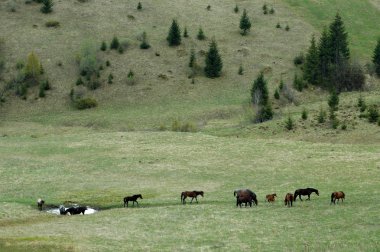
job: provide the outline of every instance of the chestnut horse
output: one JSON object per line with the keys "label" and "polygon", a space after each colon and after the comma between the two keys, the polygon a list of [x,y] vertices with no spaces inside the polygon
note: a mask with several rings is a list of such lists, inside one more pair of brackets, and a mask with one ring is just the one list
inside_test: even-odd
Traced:
{"label": "chestnut horse", "polygon": [[242,203],[245,203],[245,206],[247,206],[247,202],[251,207],[252,205],[252,200],[257,206],[258,204],[257,197],[255,193],[248,189],[236,189],[234,192],[234,196],[236,196],[237,202],[236,201],[236,206],[241,206]]}
{"label": "chestnut horse", "polygon": [[266,195],[266,200],[269,202],[274,202],[275,201],[275,197],[277,197],[277,195],[275,194],[270,194]]}
{"label": "chestnut horse", "polygon": [[128,202],[131,201],[133,202],[133,207],[135,202],[136,202],[138,206],[137,198],[138,200],[138,198],[143,199],[142,195],[140,194],[136,194],[136,195],[124,197],[123,202],[124,200],[124,207],[127,206],[128,208]]}
{"label": "chestnut horse", "polygon": [[295,201],[295,199],[293,195],[294,194],[288,193],[287,193],[285,197],[284,203],[285,201],[285,206],[292,207],[293,201]]}
{"label": "chestnut horse", "polygon": [[181,201],[184,205],[186,203],[185,200],[187,197],[191,197],[192,198],[190,203],[192,203],[192,202],[194,198],[196,199],[196,203],[198,203],[197,196],[200,195],[203,197],[204,197],[204,192],[202,191],[185,191],[181,193]]}
{"label": "chestnut horse", "polygon": [[335,201],[338,200],[338,204],[340,199],[342,200],[342,204],[344,199],[345,199],[345,195],[343,191],[339,191],[337,192],[333,192],[331,195],[331,202],[330,204],[334,203],[335,205]]}
{"label": "chestnut horse", "polygon": [[313,192],[317,194],[319,197],[319,191],[317,189],[311,188],[307,188],[303,189],[297,189],[294,194],[294,201],[296,201],[296,199],[299,195],[299,199],[302,201],[301,195],[307,195],[308,197],[307,201],[308,200],[310,200],[310,196]]}

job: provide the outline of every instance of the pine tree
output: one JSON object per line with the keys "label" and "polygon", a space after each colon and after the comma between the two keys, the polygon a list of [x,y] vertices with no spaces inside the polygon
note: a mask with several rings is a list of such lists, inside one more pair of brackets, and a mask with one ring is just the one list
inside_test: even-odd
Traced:
{"label": "pine tree", "polygon": [[149,49],[150,47],[150,46],[147,40],[147,36],[145,30],[142,35],[142,43],[140,45],[140,49]]}
{"label": "pine tree", "polygon": [[197,39],[200,40],[205,40],[206,37],[205,36],[203,31],[201,27],[200,27],[197,35]]}
{"label": "pine tree", "polygon": [[329,108],[330,106],[331,111],[336,111],[338,110],[339,100],[339,96],[337,92],[335,91],[333,91],[330,96],[328,102]]}
{"label": "pine tree", "polygon": [[280,96],[278,88],[277,87],[274,94],[274,98],[278,100],[280,99]]}
{"label": "pine tree", "polygon": [[244,71],[243,67],[244,66],[240,65],[238,70],[238,74],[241,75],[243,75]]}
{"label": "pine tree", "polygon": [[187,29],[185,26],[184,31],[183,37],[187,38],[188,36],[189,38]]}
{"label": "pine tree", "polygon": [[216,41],[212,40],[211,44],[210,42],[209,50],[206,56],[206,65],[204,71],[205,69],[206,76],[210,78],[219,77],[223,66],[222,60],[218,50]]}
{"label": "pine tree", "polygon": [[333,64],[338,66],[342,64],[342,63],[350,58],[350,52],[348,47],[347,34],[342,20],[338,12],[335,17],[335,20],[330,24],[329,35],[331,54],[331,59]]}
{"label": "pine tree", "polygon": [[310,83],[315,85],[318,83],[319,77],[319,70],[318,68],[319,64],[318,49],[316,45],[315,38],[316,37],[312,36],[311,43],[307,53],[306,58],[305,64],[303,70],[303,75],[304,79]]}
{"label": "pine tree", "polygon": [[141,2],[138,2],[137,9],[138,10],[142,10],[142,6]]}
{"label": "pine tree", "polygon": [[264,106],[268,104],[269,100],[269,94],[267,86],[267,82],[265,81],[263,73],[261,72],[258,77],[254,82],[251,91],[251,100],[253,104],[260,105]]}
{"label": "pine tree", "polygon": [[189,67],[192,68],[194,67],[196,59],[195,52],[195,51],[196,50],[192,49],[190,54]]}
{"label": "pine tree", "polygon": [[378,39],[376,48],[375,48],[373,56],[373,62],[375,66],[375,70],[377,75],[380,77],[380,39]]}
{"label": "pine tree", "polygon": [[167,40],[169,44],[169,46],[176,46],[181,44],[181,32],[178,24],[176,20],[173,19],[172,24],[169,30],[168,37],[167,35]]}
{"label": "pine tree", "polygon": [[107,46],[105,41],[103,41],[100,48],[102,52],[103,51],[106,51],[107,50]]}
{"label": "pine tree", "polygon": [[25,68],[25,73],[26,77],[36,82],[37,82],[39,77],[41,73],[40,65],[41,67],[41,65],[38,58],[34,52],[32,52],[28,55],[27,60],[27,62]]}
{"label": "pine tree", "polygon": [[115,36],[114,35],[112,42],[111,40],[110,49],[114,49],[117,50],[119,48],[120,44],[118,38]]}
{"label": "pine tree", "polygon": [[52,0],[43,0],[42,3],[43,5],[40,10],[41,10],[41,12],[46,14],[52,12],[52,9],[53,5],[54,5]]}
{"label": "pine tree", "polygon": [[243,16],[241,16],[239,28],[242,30],[241,34],[244,35],[246,35],[248,30],[250,30],[251,26],[251,23],[247,14],[247,12],[245,8],[242,15]]}
{"label": "pine tree", "polygon": [[321,81],[324,86],[326,86],[329,78],[330,73],[331,57],[331,52],[329,38],[328,32],[325,28],[320,38],[319,44],[318,47],[319,69],[320,83]]}
{"label": "pine tree", "polygon": [[239,9],[237,3],[234,9],[234,12],[237,13],[239,12]]}

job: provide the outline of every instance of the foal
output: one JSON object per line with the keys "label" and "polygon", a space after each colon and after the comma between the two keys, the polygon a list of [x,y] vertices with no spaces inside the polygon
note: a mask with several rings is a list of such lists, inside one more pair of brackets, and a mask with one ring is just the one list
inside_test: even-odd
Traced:
{"label": "foal", "polygon": [[270,194],[266,195],[266,200],[269,202],[274,202],[275,201],[275,197],[277,197],[277,195],[275,194]]}
{"label": "foal", "polygon": [[285,197],[284,203],[285,201],[285,206],[292,207],[292,204],[295,199],[294,198],[293,194],[289,193],[287,193]]}
{"label": "foal", "polygon": [[140,194],[136,194],[136,195],[124,197],[124,207],[127,206],[128,208],[128,202],[131,201],[133,202],[133,207],[135,202],[136,202],[138,206],[137,198],[138,200],[138,198],[143,199],[142,195]]}

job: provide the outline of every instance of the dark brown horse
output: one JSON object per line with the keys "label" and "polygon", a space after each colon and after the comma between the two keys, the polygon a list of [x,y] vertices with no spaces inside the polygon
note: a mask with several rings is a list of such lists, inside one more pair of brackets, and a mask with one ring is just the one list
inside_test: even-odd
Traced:
{"label": "dark brown horse", "polygon": [[66,208],[66,213],[70,213],[70,215],[82,214],[81,213],[84,215],[86,210],[87,210],[87,207],[71,207],[67,209]]}
{"label": "dark brown horse", "polygon": [[297,196],[302,201],[301,195],[307,195],[308,197],[307,201],[308,200],[310,200],[310,196],[312,192],[316,193],[319,197],[319,191],[317,189],[311,188],[307,188],[303,189],[297,189],[294,194],[294,201],[296,201]]}
{"label": "dark brown horse", "polygon": [[181,193],[181,202],[184,204],[186,204],[185,199],[188,197],[192,198],[190,203],[192,203],[193,199],[195,198],[197,203],[198,203],[197,196],[200,195],[203,197],[204,197],[204,192],[202,191],[185,191]]}
{"label": "dark brown horse", "polygon": [[295,201],[295,199],[293,195],[294,194],[288,193],[287,193],[285,197],[284,203],[285,201],[285,206],[292,207],[293,201]]}
{"label": "dark brown horse", "polygon": [[269,202],[274,202],[275,201],[275,197],[277,197],[277,195],[275,194],[270,194],[266,195],[266,200]]}
{"label": "dark brown horse", "polygon": [[124,207],[127,206],[128,208],[128,202],[131,201],[133,202],[133,207],[135,202],[136,202],[138,206],[137,198],[138,200],[138,198],[143,199],[142,195],[140,194],[135,194],[137,195],[129,196],[124,197],[123,202],[124,200]]}
{"label": "dark brown horse", "polygon": [[246,208],[248,203],[249,204],[251,208],[253,201],[257,206],[258,204],[257,198],[256,194],[249,189],[238,189],[234,191],[234,197],[235,195],[237,200],[236,202],[236,206],[241,206],[242,203],[245,203]]}
{"label": "dark brown horse", "polygon": [[343,191],[336,191],[338,192],[333,192],[331,195],[331,202],[330,204],[334,203],[335,204],[336,200],[338,200],[338,204],[339,202],[340,198],[343,204],[343,200],[345,199],[345,195]]}

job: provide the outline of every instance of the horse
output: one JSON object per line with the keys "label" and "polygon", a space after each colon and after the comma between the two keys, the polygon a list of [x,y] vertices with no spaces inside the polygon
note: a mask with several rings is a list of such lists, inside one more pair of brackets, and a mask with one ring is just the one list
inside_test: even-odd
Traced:
{"label": "horse", "polygon": [[295,199],[293,195],[294,194],[288,193],[287,193],[285,197],[284,203],[285,201],[285,206],[292,207],[293,201],[295,201]]}
{"label": "horse", "polygon": [[296,201],[297,196],[302,201],[301,195],[308,195],[308,199],[306,200],[310,200],[310,196],[313,192],[317,194],[319,197],[319,191],[317,189],[311,188],[307,188],[305,189],[297,189],[294,193],[294,201]]}
{"label": "horse", "polygon": [[42,208],[45,202],[45,201],[40,198],[37,200],[37,205],[39,210],[42,211]]}
{"label": "horse", "polygon": [[133,202],[133,207],[135,202],[136,202],[138,206],[137,198],[138,200],[138,198],[143,199],[142,195],[140,194],[136,194],[136,195],[124,197],[124,207],[127,206],[128,208],[128,202],[131,201]]}
{"label": "horse", "polygon": [[338,200],[338,204],[340,199],[342,200],[342,204],[344,199],[345,199],[345,195],[343,191],[339,191],[337,192],[333,192],[331,195],[331,201],[330,206],[333,202],[335,205],[335,201]]}
{"label": "horse", "polygon": [[275,201],[275,197],[277,197],[277,195],[275,194],[270,194],[266,195],[266,200],[269,202],[274,202]]}
{"label": "horse", "polygon": [[87,207],[71,207],[65,210],[66,214],[69,213],[70,213],[70,215],[82,214],[81,213],[84,215],[86,210],[87,210]]}
{"label": "horse", "polygon": [[[234,190],[234,196],[236,196],[237,200],[237,207],[240,204],[241,207],[241,203],[245,203],[246,207],[249,202],[250,204],[251,207],[252,200],[257,206],[258,204],[257,197],[255,193],[249,189],[238,189]],[[246,201],[248,202],[241,202],[241,200],[245,201],[248,200],[248,199],[246,195],[249,195],[251,199],[251,201],[250,202]],[[242,195],[244,195],[245,200],[238,198]]]}
{"label": "horse", "polygon": [[197,198],[198,195],[202,195],[200,196],[204,197],[204,192],[202,191],[185,191],[181,193],[181,201],[184,205],[186,203],[185,200],[187,197],[191,197],[192,198],[190,203],[192,203],[192,202],[194,198],[196,199],[196,203],[198,203]]}

